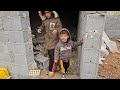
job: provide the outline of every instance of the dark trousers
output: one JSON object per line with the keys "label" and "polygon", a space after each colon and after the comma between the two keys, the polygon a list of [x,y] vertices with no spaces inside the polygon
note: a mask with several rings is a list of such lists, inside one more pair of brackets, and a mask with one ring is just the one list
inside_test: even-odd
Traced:
{"label": "dark trousers", "polygon": [[48,54],[50,59],[49,60],[49,71],[53,72],[52,71],[52,69],[54,61],[54,49],[50,49],[52,50],[48,50]]}
{"label": "dark trousers", "polygon": [[65,70],[65,74],[66,73],[69,66],[69,61],[67,62],[63,62],[63,66]]}

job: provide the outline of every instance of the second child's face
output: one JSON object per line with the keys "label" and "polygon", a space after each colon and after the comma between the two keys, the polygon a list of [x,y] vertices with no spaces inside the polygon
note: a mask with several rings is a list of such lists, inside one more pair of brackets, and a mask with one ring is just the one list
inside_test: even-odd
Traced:
{"label": "second child's face", "polygon": [[61,34],[60,36],[60,40],[63,42],[67,42],[68,38],[69,38],[69,36],[65,34]]}
{"label": "second child's face", "polygon": [[52,13],[49,11],[44,11],[45,15],[45,17],[49,19],[50,17],[51,19]]}

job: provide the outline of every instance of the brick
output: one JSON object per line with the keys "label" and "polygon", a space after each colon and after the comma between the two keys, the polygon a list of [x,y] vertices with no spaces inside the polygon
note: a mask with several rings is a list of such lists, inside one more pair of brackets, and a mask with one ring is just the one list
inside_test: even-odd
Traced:
{"label": "brick", "polygon": [[8,43],[8,49],[9,53],[15,53],[14,47],[13,43]]}
{"label": "brick", "polygon": [[[9,53],[14,53],[14,54],[25,54],[25,47],[24,47],[24,44],[14,44],[14,43],[8,43],[8,50],[9,50]],[[22,51],[22,50],[24,50]],[[24,52],[23,51],[24,51]]]}
{"label": "brick", "polygon": [[100,37],[101,39],[100,35],[95,34],[97,35],[92,37],[94,38],[89,38],[85,39],[83,44],[83,48],[92,48],[99,49],[101,47],[101,43],[100,40],[101,42]]}
{"label": "brick", "polygon": [[27,59],[27,64],[33,63],[34,61],[34,56],[33,51],[29,51],[31,52],[27,53],[26,57]]}
{"label": "brick", "polygon": [[31,39],[32,39],[31,34],[30,32],[26,31],[19,31],[17,32],[10,32],[9,35],[9,41],[12,43],[25,43]]}
{"label": "brick", "polygon": [[24,42],[26,42],[30,40],[31,38],[32,40],[31,32],[27,31],[23,31]]}
{"label": "brick", "polygon": [[117,39],[120,38],[120,30],[105,30],[105,31],[109,38],[113,39]]}
{"label": "brick", "polygon": [[14,73],[10,73],[11,79],[19,79],[18,74]]}
{"label": "brick", "polygon": [[98,30],[98,32],[102,32],[104,29],[105,22],[104,17],[103,17],[99,15],[96,15],[92,14],[94,15],[90,14],[92,15],[88,14],[87,17],[86,27],[86,31],[93,30],[91,31]]}
{"label": "brick", "polygon": [[14,52],[10,52],[9,54],[10,58],[10,63],[11,63],[15,64],[16,62],[16,56]]}
{"label": "brick", "polygon": [[31,44],[20,44],[12,43],[8,43],[8,46],[9,52],[14,52],[16,54],[25,54],[30,52],[33,51],[33,45]]}
{"label": "brick", "polygon": [[26,75],[18,74],[18,78],[21,79],[30,79],[29,75]]}
{"label": "brick", "polygon": [[13,73],[24,74],[28,74],[29,70],[28,72],[28,67],[26,66],[19,66],[16,65],[12,66]]}
{"label": "brick", "polygon": [[4,15],[4,11],[0,11],[0,17],[3,17]]}
{"label": "brick", "polygon": [[91,63],[84,63],[83,66],[84,66],[83,69],[83,73],[85,74],[96,75],[97,69],[97,64],[94,64],[90,62]]}
{"label": "brick", "polygon": [[12,11],[8,12],[5,12],[6,17],[5,15],[6,18],[4,18],[4,29],[7,30],[14,30],[12,31],[21,30],[28,30],[29,28],[27,27],[30,27],[29,12],[27,11]]}
{"label": "brick", "polygon": [[96,49],[83,49],[82,52],[82,58],[83,62],[87,62],[90,63],[88,62],[96,63],[97,64],[99,60],[99,57],[100,51]]}
{"label": "brick", "polygon": [[8,69],[9,74],[11,74],[13,71],[11,67],[12,65],[10,63],[6,62],[0,62],[0,67],[3,67]]}
{"label": "brick", "polygon": [[8,53],[8,51],[7,44],[3,42],[0,42],[0,52],[4,53]]}
{"label": "brick", "polygon": [[119,26],[120,20],[120,16],[110,15],[112,16],[106,16],[105,26],[105,30],[119,30],[120,28],[120,24]]}
{"label": "brick", "polygon": [[7,64],[5,63],[2,62],[4,61],[0,62],[0,67],[7,67]]}
{"label": "brick", "polygon": [[9,62],[9,57],[8,53],[0,53],[0,61]]}
{"label": "brick", "polygon": [[39,63],[38,66],[40,69],[44,69],[48,67],[49,65],[49,59],[48,58],[38,54],[38,55],[35,56],[35,61],[36,59]]}
{"label": "brick", "polygon": [[1,17],[0,20],[0,30],[3,30],[3,22]]}
{"label": "brick", "polygon": [[17,54],[26,54],[25,44],[13,44],[14,48],[14,53]]}
{"label": "brick", "polygon": [[[34,58],[32,46],[31,44],[17,44],[9,43],[8,46],[9,52],[11,55],[11,61],[13,61],[14,54],[16,59],[14,60],[16,60],[15,63],[24,65],[24,64],[28,64],[34,61]],[[26,62],[27,63],[25,63],[25,62]]]}
{"label": "brick", "polygon": [[0,31],[0,41],[4,42],[8,42],[9,41],[8,32],[6,31]]}
{"label": "brick", "polygon": [[83,79],[95,79],[97,78],[93,75],[89,75],[83,74],[83,76],[82,74],[80,78]]}
{"label": "brick", "polygon": [[14,43],[24,43],[23,32],[21,31],[17,31],[19,32],[9,32],[9,42]]}
{"label": "brick", "polygon": [[28,26],[29,28],[30,26],[30,22],[29,17],[26,18],[22,17],[21,20],[22,29],[25,30],[29,30]]}
{"label": "brick", "polygon": [[4,12],[8,15],[12,16],[10,17],[15,17],[19,16],[24,17],[26,16],[27,18],[29,16],[29,12],[27,11],[10,11],[9,14],[7,14],[9,12]]}
{"label": "brick", "polygon": [[30,53],[28,52],[33,51],[33,44],[31,43],[29,44],[25,44],[26,52],[26,53]]}
{"label": "brick", "polygon": [[29,11],[10,11],[9,13],[11,17],[20,16],[26,16],[24,15],[25,13],[27,18],[29,14]]}
{"label": "brick", "polygon": [[[27,65],[33,62],[34,60],[34,56],[32,51],[27,54],[22,54],[24,55],[20,54],[15,54],[15,59],[14,63],[21,65]],[[12,63],[13,63],[13,62],[12,61]]]}
{"label": "brick", "polygon": [[28,65],[28,70],[37,70],[38,69],[37,64],[35,61],[29,64]]}
{"label": "brick", "polygon": [[21,16],[25,18],[29,17],[29,11],[19,11],[20,15]]}
{"label": "brick", "polygon": [[16,17],[12,17],[8,16],[10,17],[5,17],[3,21],[3,24],[4,30],[11,30],[9,31],[14,30],[12,31],[22,30],[20,18],[20,16]]}
{"label": "brick", "polygon": [[9,14],[11,17],[15,17],[20,15],[20,12],[18,11],[10,11]]}
{"label": "brick", "polygon": [[15,55],[15,63],[21,65],[27,65],[27,62],[26,55]]}
{"label": "brick", "polygon": [[89,14],[94,14],[98,12],[96,11],[86,11],[88,15]]}

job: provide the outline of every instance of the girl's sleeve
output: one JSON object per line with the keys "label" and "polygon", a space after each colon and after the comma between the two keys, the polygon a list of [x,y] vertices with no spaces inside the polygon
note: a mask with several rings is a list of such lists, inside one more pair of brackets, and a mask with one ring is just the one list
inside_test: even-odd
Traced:
{"label": "girl's sleeve", "polygon": [[45,30],[45,26],[43,21],[42,24],[40,27],[37,28],[40,28],[43,32]]}
{"label": "girl's sleeve", "polygon": [[58,33],[61,28],[62,30],[62,24],[59,18],[56,19],[58,19],[56,24],[56,28],[54,29],[58,30]]}

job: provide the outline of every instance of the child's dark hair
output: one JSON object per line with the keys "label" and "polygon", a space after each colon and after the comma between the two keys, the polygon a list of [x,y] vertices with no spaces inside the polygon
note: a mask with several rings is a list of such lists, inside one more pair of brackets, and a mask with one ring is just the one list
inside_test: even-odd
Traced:
{"label": "child's dark hair", "polygon": [[70,36],[68,31],[64,30],[63,29],[60,33],[60,35],[64,34],[69,36],[68,41],[67,39],[67,43],[70,39]]}
{"label": "child's dark hair", "polygon": [[[45,11],[41,11],[42,16],[44,16],[45,15]],[[52,15],[54,18],[54,13],[51,11],[49,11]]]}
{"label": "child's dark hair", "polygon": [[63,29],[60,33],[60,35],[63,34],[65,34],[69,36],[69,35],[68,31],[64,30]]}

